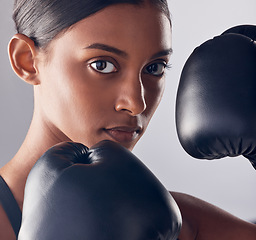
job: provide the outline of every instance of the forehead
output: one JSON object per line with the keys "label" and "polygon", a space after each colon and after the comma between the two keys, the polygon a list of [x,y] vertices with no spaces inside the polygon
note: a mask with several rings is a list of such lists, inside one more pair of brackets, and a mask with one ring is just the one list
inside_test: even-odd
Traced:
{"label": "forehead", "polygon": [[127,48],[131,45],[142,45],[139,47],[150,47],[158,45],[161,48],[171,48],[171,25],[168,18],[160,11],[155,6],[149,5],[116,4],[108,7],[80,21],[72,26],[63,36],[72,43],[83,44],[85,48],[87,44],[91,44],[91,42],[103,42],[107,44],[114,45],[122,49]]}

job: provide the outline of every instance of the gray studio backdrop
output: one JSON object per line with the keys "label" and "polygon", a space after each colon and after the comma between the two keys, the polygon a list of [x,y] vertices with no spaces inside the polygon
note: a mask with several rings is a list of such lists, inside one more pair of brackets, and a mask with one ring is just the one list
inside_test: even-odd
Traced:
{"label": "gray studio backdrop", "polygon": [[[155,174],[169,190],[188,193],[210,202],[246,220],[256,220],[256,214],[256,173],[247,160],[242,157],[213,161],[196,160],[186,154],[179,144],[176,133],[174,120],[175,96],[182,67],[187,58],[196,46],[222,32],[229,27],[240,24],[256,24],[256,0],[217,0],[213,1],[203,0],[186,1],[182,0],[170,0],[169,4],[172,15],[173,25],[173,44],[174,52],[171,62],[173,67],[167,74],[166,90],[161,105],[154,116],[146,134],[135,148],[134,152]],[[33,101],[32,88],[16,77],[10,66],[7,53],[8,41],[14,33],[14,28],[11,17],[12,5],[13,0],[1,0],[0,17],[0,70],[1,74],[0,89],[0,167],[9,161],[18,149],[24,138],[32,116]]]}

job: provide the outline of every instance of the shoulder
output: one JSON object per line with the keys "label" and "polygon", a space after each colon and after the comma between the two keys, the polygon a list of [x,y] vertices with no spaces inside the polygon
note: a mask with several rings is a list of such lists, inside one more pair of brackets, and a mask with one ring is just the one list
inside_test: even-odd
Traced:
{"label": "shoulder", "polygon": [[0,206],[0,239],[3,240],[15,240],[16,238],[16,237],[11,225],[7,216],[1,205]]}
{"label": "shoulder", "polygon": [[[11,210],[15,209],[15,205],[14,207],[11,203],[14,202],[10,200],[14,199],[15,202],[15,199],[11,191],[9,187],[5,181],[2,177],[3,172],[1,167],[0,171],[0,175],[1,179],[0,184],[0,227],[0,239],[3,240],[15,240],[16,238],[16,236],[12,226],[7,215],[5,210],[4,209],[2,204],[6,205],[7,204],[8,205],[8,209]],[[10,197],[11,194],[11,199]]]}
{"label": "shoulder", "polygon": [[[245,221],[236,217],[225,211],[209,203],[202,200],[186,194],[171,192],[171,194],[174,198],[179,206],[184,224],[182,227],[180,240],[191,239],[195,239],[199,240],[204,239],[210,240],[215,239],[224,240],[228,239],[237,240],[243,239],[252,240],[256,240],[256,225]],[[184,236],[191,236],[191,238],[183,237]]]}
{"label": "shoulder", "polygon": [[193,213],[191,212],[190,211],[189,201],[191,201],[190,197],[187,195],[182,193],[174,192],[170,192],[170,193],[175,200],[180,210],[182,217],[182,226],[181,231],[179,236],[179,240],[192,240],[196,239],[198,228],[197,229],[198,224],[195,218],[193,218]]}

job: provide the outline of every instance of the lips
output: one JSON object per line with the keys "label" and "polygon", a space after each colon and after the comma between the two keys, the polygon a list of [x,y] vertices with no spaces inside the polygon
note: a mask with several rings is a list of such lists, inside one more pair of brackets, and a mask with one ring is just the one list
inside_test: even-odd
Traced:
{"label": "lips", "polygon": [[118,142],[123,143],[131,142],[137,138],[141,131],[141,128],[139,127],[128,127],[125,126],[121,127],[116,127],[112,128],[104,129],[107,134],[114,140]]}

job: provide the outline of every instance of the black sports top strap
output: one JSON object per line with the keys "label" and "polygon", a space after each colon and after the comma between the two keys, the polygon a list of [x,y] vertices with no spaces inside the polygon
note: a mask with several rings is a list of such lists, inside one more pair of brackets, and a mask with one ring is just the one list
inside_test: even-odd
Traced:
{"label": "black sports top strap", "polygon": [[8,217],[16,236],[18,236],[19,230],[20,230],[22,214],[20,209],[10,189],[7,184],[1,176],[0,177],[0,202]]}

